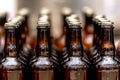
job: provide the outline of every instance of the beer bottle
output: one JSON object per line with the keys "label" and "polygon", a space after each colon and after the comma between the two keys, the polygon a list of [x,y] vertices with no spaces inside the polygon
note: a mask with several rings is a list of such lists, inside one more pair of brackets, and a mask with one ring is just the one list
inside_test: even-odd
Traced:
{"label": "beer bottle", "polygon": [[30,68],[28,66],[31,53],[30,55],[31,52],[32,54],[31,47],[29,48],[22,45],[26,43],[23,43],[21,36],[21,32],[23,31],[21,31],[23,28],[24,17],[20,16],[16,16],[16,17],[10,20],[9,22],[11,22],[13,24],[18,25],[17,28],[17,36],[16,36],[18,40],[17,45],[18,43],[19,48],[18,46],[17,50],[18,48],[17,52],[18,50],[18,55],[17,59],[24,67],[23,66],[23,71],[22,71],[24,76],[23,79],[24,80],[29,79],[30,80],[31,79],[31,75],[29,78],[28,76],[32,74],[30,74]]}
{"label": "beer bottle", "polygon": [[33,49],[31,43],[33,43],[30,39],[29,41],[30,37],[29,30],[28,20],[29,22],[29,18],[30,12],[29,14],[29,9],[25,8],[23,8],[18,12],[17,16],[19,16],[23,18],[24,19],[18,19],[17,23],[18,21],[20,24],[19,28],[20,32],[21,44],[20,43],[19,57],[18,58],[19,62],[21,62],[24,66],[23,72],[24,78],[22,79],[27,80],[32,80],[31,73],[31,67],[29,65],[30,60],[33,55],[32,52],[33,54]]}
{"label": "beer bottle", "polygon": [[19,52],[20,50],[21,49],[23,44],[22,36],[21,33],[22,35],[23,24],[24,20],[25,20],[23,16],[17,16],[12,19],[8,21],[10,21],[10,22],[15,24],[18,25],[18,33],[16,33],[20,36],[17,36],[18,38]]}
{"label": "beer bottle", "polygon": [[94,12],[91,8],[87,7],[84,7],[83,10],[84,22],[84,26],[82,34],[83,39],[82,37],[83,41],[83,45],[86,53],[89,53],[89,49],[92,47],[93,41],[94,25],[93,27],[93,17],[95,13]]}
{"label": "beer bottle", "polygon": [[92,20],[95,14],[93,10],[89,7],[84,7],[83,10],[83,15],[85,20],[84,27],[84,31],[88,34],[93,34],[94,30],[93,25],[93,20]]}
{"label": "beer bottle", "polygon": [[[66,17],[67,27],[68,29],[69,23],[74,22],[80,22],[80,18],[79,17],[77,14],[71,14],[70,16]],[[84,58],[83,56],[84,61],[88,64],[90,64],[90,62],[88,58],[86,53],[85,52],[83,48],[83,54]],[[70,44],[69,43],[67,40],[69,40],[68,36],[69,38],[69,31],[67,29],[67,33],[66,37],[67,35],[66,40],[66,46]]]}
{"label": "beer bottle", "polygon": [[[67,45],[66,42],[66,33],[67,35],[66,31],[68,26],[67,21],[72,20],[73,20],[77,21],[76,17],[77,18],[79,17],[75,14],[68,16],[65,17],[68,18],[64,21],[66,21],[66,25],[65,23],[66,26],[64,26],[65,28],[64,32],[65,30],[65,34],[63,35],[64,37],[64,44],[62,47],[60,43],[58,47],[57,45],[57,48],[53,46],[51,54],[51,58],[50,58],[53,63],[54,61],[55,67],[54,71],[55,75],[54,73],[54,79],[57,80],[62,80],[60,79],[65,80],[65,76],[64,67],[63,68],[64,63],[65,63],[69,60],[68,55],[67,51],[68,53],[66,46]],[[63,40],[63,36],[61,40],[59,37],[60,40],[59,41]],[[61,50],[60,47],[59,46],[61,46]],[[59,47],[60,50],[58,50]]]}
{"label": "beer bottle", "polygon": [[37,27],[37,42],[35,52],[35,57],[37,57],[33,59],[30,63],[30,64],[32,67],[32,72],[33,80],[41,80],[39,79],[46,80],[54,80],[54,72],[53,63],[50,61],[49,56],[50,58],[51,49],[50,45],[51,47],[50,38],[50,27],[49,22],[45,21],[39,21]]}
{"label": "beer bottle", "polygon": [[35,44],[36,40],[36,36],[31,32],[29,32],[30,28],[30,25],[28,24],[30,15],[30,12],[28,8],[24,7],[25,8],[20,9],[17,14],[17,16],[21,16],[25,19],[20,22],[22,22],[21,29],[21,37],[22,43],[21,48],[23,48],[25,52],[25,53],[29,53],[29,52],[34,50],[36,43]]}
{"label": "beer bottle", "polygon": [[6,12],[2,12],[1,14],[0,12],[0,59],[2,59],[4,55],[3,53],[5,41],[5,34],[4,29],[4,25],[7,20],[7,13]]}
{"label": "beer bottle", "polygon": [[17,31],[18,33],[18,28],[16,27],[20,26],[11,22],[9,22],[5,24],[5,43],[4,52],[5,56],[2,61],[0,69],[0,76],[1,80],[23,80],[23,65],[19,62],[17,58],[18,58],[18,51],[19,53],[18,49],[19,45],[18,44],[18,35]]}
{"label": "beer bottle", "polygon": [[98,57],[100,58],[98,62],[97,60],[95,67],[96,65],[96,70],[97,80],[119,80],[119,64],[117,60],[116,61],[115,53],[116,53],[115,49],[114,40],[113,32],[114,26],[113,28],[113,23],[109,21],[103,21],[100,23],[101,29],[101,39],[102,39],[99,50],[98,49],[98,53],[102,56]]}
{"label": "beer bottle", "polygon": [[[102,16],[98,15],[99,16],[95,16],[93,22],[94,20],[94,35],[93,42],[94,40],[93,44],[94,45],[90,48],[88,56],[89,60],[91,63],[91,65],[89,65],[88,72],[88,79],[91,80],[96,80],[97,77],[96,76],[92,77],[91,76],[96,74],[95,63],[96,62],[97,62],[101,59],[99,58],[100,56],[99,52],[98,54],[98,50],[100,47],[101,40],[101,36],[102,32],[101,34],[101,28],[100,23],[103,21],[109,21]],[[91,75],[91,73],[92,73],[92,74]]]}
{"label": "beer bottle", "polygon": [[[27,36],[24,31],[25,31],[25,17],[23,16],[18,16],[20,15],[16,16],[17,17],[13,18],[13,20],[10,20],[13,22],[19,24],[18,28],[19,40],[19,51],[20,55],[19,53],[18,61],[19,59],[21,63],[25,65],[25,66],[29,64],[29,60],[32,55],[33,50],[31,46],[29,46],[31,45],[26,43],[26,38]],[[23,37],[24,34],[24,39]]]}
{"label": "beer bottle", "polygon": [[85,61],[84,63],[83,56],[83,48],[81,34],[81,29],[80,22],[78,21],[72,21],[68,23],[69,27],[68,25],[67,35],[68,33],[67,38],[67,40],[66,41],[70,44],[67,44],[67,48],[69,56],[68,58],[70,59],[64,64],[65,76],[65,80],[71,80],[76,79],[76,80],[78,79],[83,80],[87,80],[87,67],[88,67],[86,63]]}
{"label": "beer bottle", "polygon": [[32,52],[33,54],[33,50],[30,44],[27,43],[26,40],[29,34],[28,31],[29,26],[28,28],[28,22],[27,24],[28,21],[29,13],[27,9],[25,8],[23,8],[23,9],[19,11],[17,16],[11,20],[13,22],[20,25],[18,27],[19,42],[19,55],[18,60],[23,66],[24,64],[23,72],[23,76],[24,74],[23,80],[31,80],[32,79],[31,76],[31,69],[29,65],[30,60],[33,55]]}
{"label": "beer bottle", "polygon": [[60,52],[64,50],[65,46],[66,42],[65,44],[66,38],[66,31],[67,23],[65,19],[67,19],[65,18],[69,16],[73,13],[71,9],[72,8],[67,7],[63,7],[62,10],[61,14],[62,16],[61,15],[63,23],[62,27],[62,31],[61,36],[54,40],[55,43],[54,43],[57,48],[58,51]]}
{"label": "beer bottle", "polygon": [[62,11],[62,16],[63,24],[62,28],[63,26],[63,31],[61,35],[61,36],[56,39],[54,38],[53,40],[55,41],[52,41],[53,43],[51,55],[51,58],[50,58],[53,63],[54,61],[55,67],[54,71],[55,75],[54,73],[54,79],[57,80],[62,80],[60,79],[64,80],[65,78],[63,65],[67,60],[68,62],[68,57],[67,59],[68,55],[66,49],[66,36],[67,24],[65,18],[66,20],[66,16],[67,18],[71,13],[71,9],[70,8],[66,8],[64,7]]}
{"label": "beer bottle", "polygon": [[88,56],[92,64],[94,62],[92,61],[94,57],[95,56],[96,56],[97,51],[100,45],[101,40],[100,36],[101,38],[101,26],[99,25],[102,21],[106,22],[104,21],[110,21],[108,20],[103,16],[98,16],[100,15],[94,17],[94,35],[93,42],[94,40],[93,44],[94,45],[90,48]]}
{"label": "beer bottle", "polygon": [[23,27],[22,32],[21,36],[22,35],[23,42],[25,43],[26,41],[26,37],[28,36],[29,32],[29,23],[28,25],[29,17],[30,13],[28,8],[24,8],[20,9],[17,15],[22,16],[24,17],[23,26],[22,24]]}

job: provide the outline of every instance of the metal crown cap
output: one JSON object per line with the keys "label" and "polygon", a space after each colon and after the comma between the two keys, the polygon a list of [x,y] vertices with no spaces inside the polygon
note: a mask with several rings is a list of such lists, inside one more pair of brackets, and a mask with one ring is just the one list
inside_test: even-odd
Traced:
{"label": "metal crown cap", "polygon": [[38,20],[41,21],[49,21],[50,19],[48,15],[41,15]]}
{"label": "metal crown cap", "polygon": [[38,21],[37,26],[37,28],[49,28],[50,24],[48,21]]}
{"label": "metal crown cap", "polygon": [[102,21],[100,25],[103,26],[111,26],[115,23],[108,21]]}
{"label": "metal crown cap", "polygon": [[96,22],[99,24],[97,25],[101,25],[102,22],[109,22],[111,21],[106,18],[98,18]]}
{"label": "metal crown cap", "polygon": [[66,20],[69,21],[72,19],[80,20],[80,19],[77,14],[71,14],[70,16],[66,17]]}
{"label": "metal crown cap", "polygon": [[51,13],[50,9],[44,7],[40,9],[39,14],[42,15],[50,15]]}
{"label": "metal crown cap", "polygon": [[78,19],[79,19],[79,16],[76,14],[71,14],[71,17]]}
{"label": "metal crown cap", "polygon": [[73,21],[68,23],[70,29],[71,28],[81,28],[81,24],[80,21]]}
{"label": "metal crown cap", "polygon": [[82,11],[84,11],[82,12],[88,16],[94,15],[94,11],[90,8],[91,7],[85,6]]}
{"label": "metal crown cap", "polygon": [[72,15],[71,15],[67,17],[66,18],[66,22],[69,24],[73,22],[80,22],[80,21],[79,17],[75,14],[74,14]]}
{"label": "metal crown cap", "polygon": [[63,7],[61,11],[63,15],[68,15],[72,14],[72,12],[71,8],[67,7]]}
{"label": "metal crown cap", "polygon": [[102,21],[100,25],[101,25],[101,28],[114,28],[113,25],[114,23],[110,21]]}
{"label": "metal crown cap", "polygon": [[22,8],[18,13],[18,15],[25,16],[29,15],[30,13],[29,9],[27,8]]}
{"label": "metal crown cap", "polygon": [[77,19],[73,18],[70,19],[70,18],[66,20],[68,24],[74,22],[81,22]]}
{"label": "metal crown cap", "polygon": [[8,23],[5,23],[5,29],[14,29],[18,28],[18,25],[14,23],[10,22],[6,22]]}
{"label": "metal crown cap", "polygon": [[17,25],[19,25],[26,19],[22,16],[16,16],[16,17],[10,20],[9,22],[13,23]]}
{"label": "metal crown cap", "polygon": [[99,19],[100,18],[106,18],[106,16],[104,15],[96,15],[93,17],[93,21],[95,21]]}

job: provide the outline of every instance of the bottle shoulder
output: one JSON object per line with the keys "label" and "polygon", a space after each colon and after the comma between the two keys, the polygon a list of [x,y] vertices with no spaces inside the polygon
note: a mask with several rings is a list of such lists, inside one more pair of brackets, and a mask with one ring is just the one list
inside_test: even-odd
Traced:
{"label": "bottle shoulder", "polygon": [[120,65],[119,64],[114,58],[115,57],[109,56],[106,56],[102,57],[101,61],[98,62],[96,66],[97,68],[102,69],[102,68],[105,69],[114,69],[119,68]]}
{"label": "bottle shoulder", "polygon": [[66,68],[73,69],[86,69],[87,68],[87,64],[83,61],[81,57],[70,57],[70,59],[65,65]]}
{"label": "bottle shoulder", "polygon": [[1,68],[6,69],[22,69],[23,67],[19,61],[18,62],[17,58],[13,57],[7,57],[2,60],[3,61],[1,65]]}
{"label": "bottle shoulder", "polygon": [[49,59],[48,57],[38,57],[36,61],[32,64],[32,67],[36,69],[52,69],[53,68],[53,64]]}

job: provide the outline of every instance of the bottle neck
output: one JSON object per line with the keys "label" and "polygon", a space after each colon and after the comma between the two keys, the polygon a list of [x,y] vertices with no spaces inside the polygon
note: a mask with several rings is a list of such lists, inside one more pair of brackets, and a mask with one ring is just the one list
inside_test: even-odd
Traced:
{"label": "bottle neck", "polygon": [[49,46],[50,42],[50,29],[48,28],[38,28],[37,33],[37,41],[36,50],[37,56],[41,56],[48,57],[50,52],[50,44]]}
{"label": "bottle neck", "polygon": [[23,21],[20,26],[20,31],[21,29],[20,33],[21,37],[21,46],[22,48],[25,43],[26,38],[25,27],[25,21]]}
{"label": "bottle neck", "polygon": [[94,22],[92,20],[92,16],[88,17],[89,16],[85,16],[85,24],[88,25],[92,24]]}
{"label": "bottle neck", "polygon": [[81,34],[81,28],[80,27],[78,28],[71,28],[67,29],[69,30],[69,36],[68,41],[67,39],[69,46],[68,44],[68,48],[70,55],[71,56],[81,56],[82,54],[82,49],[83,45],[82,47]]}
{"label": "bottle neck", "polygon": [[63,16],[63,35],[66,35],[66,30],[67,26],[66,17],[70,15],[65,16],[64,14]]}
{"label": "bottle neck", "polygon": [[5,14],[5,15],[0,17],[0,27],[3,27],[4,29],[4,25],[7,20],[7,14]]}
{"label": "bottle neck", "polygon": [[29,33],[29,24],[28,26],[29,19],[28,21],[29,17],[28,15],[27,17],[26,15],[24,24],[25,28],[25,31],[26,37]]}
{"label": "bottle neck", "polygon": [[18,50],[17,43],[17,37],[16,36],[17,34],[15,29],[6,29],[5,32],[5,43],[4,52],[7,58],[8,57],[17,57]]}
{"label": "bottle neck", "polygon": [[94,35],[93,42],[93,46],[94,46],[98,47],[99,45],[99,38],[100,28],[97,23],[94,22]]}
{"label": "bottle neck", "polygon": [[88,34],[93,34],[94,32],[93,24],[92,17],[93,16],[85,16],[85,20],[84,31]]}
{"label": "bottle neck", "polygon": [[112,27],[110,28],[103,28],[101,29],[102,35],[101,49],[101,52],[103,56],[114,56],[115,54],[115,50],[114,39],[113,32],[113,28]]}

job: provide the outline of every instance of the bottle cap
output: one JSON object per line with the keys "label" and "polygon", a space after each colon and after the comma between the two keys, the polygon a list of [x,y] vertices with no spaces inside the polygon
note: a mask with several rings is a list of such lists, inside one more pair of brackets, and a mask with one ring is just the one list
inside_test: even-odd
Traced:
{"label": "bottle cap", "polygon": [[22,16],[16,16],[16,17],[10,20],[6,23],[5,24],[6,28],[7,26],[11,27],[10,26],[12,27],[13,26],[17,28],[21,25],[25,18]]}
{"label": "bottle cap", "polygon": [[71,28],[81,28],[81,23],[78,21],[73,21],[68,23],[70,29]]}
{"label": "bottle cap", "polygon": [[66,16],[70,15],[71,13],[72,15],[72,11],[71,8],[67,7],[63,7],[62,10],[62,14]]}
{"label": "bottle cap", "polygon": [[16,16],[16,17],[10,20],[10,22],[16,24],[17,25],[21,25],[22,23],[25,19],[23,16]]}
{"label": "bottle cap", "polygon": [[18,15],[24,16],[28,16],[30,13],[29,9],[27,8],[22,8],[18,13]]}
{"label": "bottle cap", "polygon": [[15,29],[19,26],[17,25],[16,24],[11,22],[7,22],[6,24],[5,22],[5,29]]}
{"label": "bottle cap", "polygon": [[41,21],[50,21],[50,19],[48,15],[41,15],[38,20]]}
{"label": "bottle cap", "polygon": [[83,11],[83,12],[86,16],[90,16],[89,17],[94,15],[94,11],[90,8],[91,7],[85,6],[82,11]]}
{"label": "bottle cap", "polygon": [[50,15],[51,13],[49,9],[44,7],[40,9],[39,13],[40,17],[42,15]]}
{"label": "bottle cap", "polygon": [[71,14],[70,16],[66,17],[66,21],[72,21],[73,19],[76,20],[80,21],[80,19],[77,14]]}
{"label": "bottle cap", "polygon": [[50,25],[48,21],[38,21],[37,26],[37,28],[51,28],[49,27]]}
{"label": "bottle cap", "polygon": [[102,21],[100,25],[103,26],[105,26],[107,28],[108,26],[108,28],[114,24],[113,22],[109,21]]}
{"label": "bottle cap", "polygon": [[98,20],[100,18],[106,18],[106,16],[104,15],[96,15],[93,17],[93,21],[97,22],[95,21]]}

